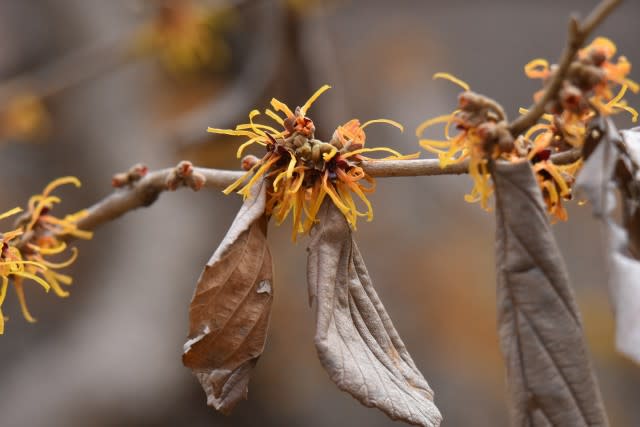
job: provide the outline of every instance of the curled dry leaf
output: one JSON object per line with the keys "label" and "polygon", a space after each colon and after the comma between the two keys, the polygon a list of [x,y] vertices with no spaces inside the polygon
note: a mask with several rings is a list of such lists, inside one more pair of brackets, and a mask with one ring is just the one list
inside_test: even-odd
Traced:
{"label": "curled dry leaf", "polygon": [[190,324],[188,340],[184,345],[183,364],[191,369],[200,382],[207,396],[207,403],[227,415],[242,398],[246,399],[251,372],[264,348],[273,296],[272,285],[273,276],[271,256],[266,241],[267,219],[264,215],[265,197],[265,185],[260,185],[246,201],[237,215],[226,236],[205,267],[197,284],[190,308]]}
{"label": "curled dry leaf", "polygon": [[513,425],[518,426],[607,426],[608,423],[595,377],[591,367],[584,339],[581,321],[560,252],[552,235],[541,195],[530,165],[526,162],[508,164],[497,162],[493,171],[496,199],[496,239],[498,322],[501,348],[506,361],[508,383],[511,394]]}
{"label": "curled dry leaf", "polygon": [[346,220],[331,201],[325,200],[318,217],[319,221],[312,232],[312,240],[309,247],[308,276],[310,299],[317,300],[317,327],[315,342],[320,361],[338,387],[349,393],[366,406],[379,408],[393,419],[400,420],[419,426],[432,427],[440,425],[442,417],[433,402],[433,393],[426,381],[415,365],[394,327],[375,290]]}
{"label": "curled dry leaf", "polygon": [[[608,280],[610,296],[616,319],[616,346],[619,351],[640,364],[640,177],[636,165],[640,164],[640,129],[618,132],[611,120],[601,118],[591,132],[593,143],[595,148],[585,164],[577,180],[577,187],[585,193],[592,205],[594,215],[602,222],[605,239],[605,251],[608,263]],[[612,217],[616,207],[616,188],[620,189],[623,219],[621,227]]]}

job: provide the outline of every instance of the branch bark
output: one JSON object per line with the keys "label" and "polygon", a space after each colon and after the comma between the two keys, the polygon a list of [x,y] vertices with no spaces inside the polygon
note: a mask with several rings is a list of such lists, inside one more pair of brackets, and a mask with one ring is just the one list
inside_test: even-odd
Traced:
{"label": "branch bark", "polygon": [[[138,181],[128,187],[116,190],[111,194],[87,209],[90,214],[79,220],[77,224],[80,229],[87,230],[92,230],[105,223],[116,219],[129,211],[142,207],[147,207],[154,203],[162,192],[169,190],[167,182],[175,172],[175,168],[168,168],[151,172]],[[224,188],[242,176],[242,172],[201,168],[193,168],[193,172],[201,175],[205,178],[204,187],[218,189]]]}
{"label": "branch bark", "polygon": [[[111,194],[88,208],[88,215],[77,222],[78,228],[85,230],[93,230],[105,223],[116,219],[130,211],[153,204],[162,192],[169,190],[167,183],[175,173],[175,167],[150,172],[139,180],[124,188],[117,189]],[[447,175],[458,175],[468,173],[468,161],[462,163],[441,168],[437,159],[415,159],[417,160],[377,161],[363,162],[362,167],[369,176],[378,178]],[[201,175],[205,179],[203,187],[213,189],[223,189],[241,177],[245,172],[193,167],[192,173]],[[571,150],[552,156],[552,161],[557,164],[567,164],[576,161],[580,155],[580,150]],[[188,186],[184,181],[177,188]]]}

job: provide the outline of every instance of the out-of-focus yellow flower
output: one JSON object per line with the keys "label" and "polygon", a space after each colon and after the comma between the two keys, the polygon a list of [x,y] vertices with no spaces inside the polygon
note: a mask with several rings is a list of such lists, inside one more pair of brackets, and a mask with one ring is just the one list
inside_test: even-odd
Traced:
{"label": "out-of-focus yellow flower", "polygon": [[189,0],[166,0],[159,9],[154,21],[142,30],[137,43],[137,50],[142,53],[157,54],[165,68],[172,73],[178,75],[184,75],[206,68],[220,69],[227,64],[231,56],[230,49],[223,37],[222,33],[227,27],[232,18],[231,9],[224,7],[214,9],[198,7]]}
{"label": "out-of-focus yellow flower", "polygon": [[41,98],[33,94],[23,94],[12,98],[2,110],[0,114],[0,135],[5,138],[26,139],[30,140],[40,138],[46,135],[49,131],[51,126],[51,122],[49,114]]}
{"label": "out-of-focus yellow flower", "polygon": [[[18,220],[18,228],[2,235],[2,252],[0,256],[0,277],[2,281],[0,296],[0,309],[11,280],[16,292],[24,318],[30,322],[36,322],[27,307],[23,285],[24,279],[32,280],[39,284],[46,290],[52,289],[60,297],[66,297],[70,294],[61,285],[71,285],[73,278],[57,271],[71,265],[78,256],[77,248],[71,248],[68,258],[62,261],[54,261],[49,258],[64,253],[67,249],[66,238],[91,239],[91,232],[78,229],[76,222],[87,214],[85,210],[59,219],[50,212],[61,200],[51,192],[62,185],[69,184],[80,186],[79,180],[74,177],[63,177],[55,180],[45,187],[42,193],[31,197],[28,203],[28,210]],[[0,215],[0,219],[19,213],[21,209],[17,208]],[[4,326],[4,317],[2,317],[1,332]]]}
{"label": "out-of-focus yellow flower", "polygon": [[[266,211],[280,225],[291,212],[293,219],[292,239],[296,239],[297,234],[308,232],[316,221],[316,216],[323,200],[328,196],[344,215],[355,230],[358,217],[363,216],[370,221],[373,217],[372,207],[366,195],[375,189],[375,180],[366,174],[360,165],[363,160],[373,160],[363,154],[380,151],[391,153],[389,157],[378,160],[414,158],[418,155],[404,156],[394,150],[384,147],[365,148],[366,135],[364,129],[372,123],[385,123],[403,129],[399,123],[384,119],[372,120],[363,124],[354,119],[337,128],[328,143],[315,139],[315,126],[312,120],[305,114],[318,97],[331,87],[325,85],[310,97],[304,105],[292,111],[287,105],[274,98],[271,102],[272,109],[266,109],[265,114],[273,120],[281,129],[268,125],[255,123],[254,118],[261,114],[257,109],[249,112],[249,123],[238,125],[234,130],[209,128],[209,132],[248,138],[238,149],[237,156],[241,157],[244,149],[253,144],[264,146],[267,152],[247,173],[224,191],[226,195],[236,190],[245,197],[249,196],[251,187],[263,178],[269,183]],[[366,206],[366,211],[359,211],[353,196]]]}

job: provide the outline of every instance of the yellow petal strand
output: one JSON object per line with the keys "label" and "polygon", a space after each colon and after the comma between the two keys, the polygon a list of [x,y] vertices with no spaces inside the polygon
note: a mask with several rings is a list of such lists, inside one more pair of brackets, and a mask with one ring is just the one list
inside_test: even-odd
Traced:
{"label": "yellow petal strand", "polygon": [[69,292],[63,289],[58,282],[54,274],[50,274],[52,273],[48,271],[44,273],[43,274],[51,286],[54,292],[57,296],[62,298],[66,298],[70,295]]}
{"label": "yellow petal strand", "polygon": [[83,209],[73,214],[70,214],[65,217],[65,220],[74,223],[80,220],[81,219],[86,218],[89,214],[89,210],[87,209]]}
{"label": "yellow petal strand", "polygon": [[[253,118],[258,115],[260,115],[260,111],[259,111],[255,109],[250,112],[249,117],[249,121],[250,121],[249,125],[251,128],[256,134],[264,136],[265,132],[259,128],[263,127],[261,125],[257,125],[253,122]],[[235,128],[238,129],[238,127]]]}
{"label": "yellow petal strand", "polygon": [[295,199],[293,205],[294,206],[293,211],[292,239],[295,243],[297,235],[301,230],[301,225],[300,223],[303,210],[303,195],[304,194],[300,193],[295,195]]}
{"label": "yellow petal strand", "polygon": [[325,172],[322,182],[323,188],[324,190],[341,212],[347,216],[349,211],[348,207],[344,205],[337,194],[336,194],[332,184],[328,182],[327,178],[328,178],[327,172]]}
{"label": "yellow petal strand", "polygon": [[[446,148],[448,149],[451,145],[451,141],[432,140],[430,139],[420,139],[418,143],[426,149],[428,148],[426,146],[434,148]],[[449,150],[445,150],[443,151],[447,151]]]}
{"label": "yellow petal strand", "polygon": [[255,137],[248,140],[239,146],[239,147],[236,153],[237,158],[241,158],[241,157],[243,153],[246,148],[254,143],[258,142],[262,145],[266,145],[258,140],[259,137]]}
{"label": "yellow petal strand", "polygon": [[440,116],[427,120],[420,124],[416,130],[416,136],[419,137],[422,135],[425,130],[435,124],[441,123],[445,123],[449,122],[452,118],[453,114],[444,115]]}
{"label": "yellow petal strand", "polygon": [[23,234],[23,231],[20,229],[16,229],[2,234],[2,241],[6,243],[10,241]]}
{"label": "yellow petal strand", "polygon": [[251,123],[253,120],[253,118],[261,114],[259,110],[255,109],[249,113],[248,117]]}
{"label": "yellow petal strand", "polygon": [[48,270],[44,273],[51,275],[55,277],[57,281],[65,285],[70,286],[73,282],[73,278],[70,276],[56,272]]}
{"label": "yellow petal strand", "polygon": [[[553,122],[553,115],[546,113],[542,115],[541,118],[551,123]],[[519,108],[519,113],[522,114],[527,114],[529,111],[529,109],[522,107]]]}
{"label": "yellow petal strand", "polygon": [[628,86],[626,85],[622,85],[617,95],[606,104],[608,106],[612,106],[620,102],[626,93]]}
{"label": "yellow petal strand", "polygon": [[465,90],[466,91],[470,90],[470,86],[465,82],[456,77],[449,73],[440,72],[433,74],[433,79],[444,79],[449,81],[459,86]]}
{"label": "yellow petal strand", "polygon": [[258,136],[253,132],[245,130],[241,130],[223,129],[208,127],[206,132],[225,135],[236,136],[242,136],[247,137],[254,138]]}
{"label": "yellow petal strand", "polygon": [[319,210],[326,196],[326,192],[322,183],[318,183],[314,189],[311,199],[312,203],[307,214],[309,219],[305,225],[305,228],[310,229],[312,225],[316,222],[316,217]]}
{"label": "yellow petal strand", "polygon": [[293,113],[288,106],[275,98],[272,98],[271,103],[272,106],[276,112],[282,111],[283,112],[288,116],[286,117],[293,117],[294,115]]}
{"label": "yellow petal strand", "polygon": [[6,261],[0,262],[0,266],[9,266],[12,268],[12,272],[15,271],[20,271],[24,265],[28,265],[42,270],[46,270],[46,267],[42,263],[38,261],[24,260],[13,260],[11,261]]}
{"label": "yellow petal strand", "polygon": [[30,243],[27,244],[30,249],[43,255],[54,255],[63,252],[67,246],[65,242],[59,242],[59,245],[54,247],[43,247]]}
{"label": "yellow petal strand", "polygon": [[287,179],[291,179],[293,175],[294,169],[296,165],[297,161],[297,158],[292,154],[286,171],[286,175]]}
{"label": "yellow petal strand", "polygon": [[626,111],[630,113],[632,117],[632,122],[635,123],[638,121],[638,115],[639,115],[637,110],[629,106],[622,104],[616,104],[612,107],[617,108]]}
{"label": "yellow petal strand", "polygon": [[322,156],[324,161],[327,162],[331,160],[337,153],[337,148],[333,146],[332,145],[331,150],[329,153],[324,153]]}
{"label": "yellow petal strand", "polygon": [[279,173],[274,180],[272,184],[273,189],[277,192],[280,181],[285,178],[287,172],[286,170]]}
{"label": "yellow petal strand", "polygon": [[352,183],[354,184],[348,184],[349,188],[364,202],[367,207],[367,221],[370,221],[369,222],[373,220],[373,210],[372,206],[370,202],[362,191],[357,183]]}
{"label": "yellow petal strand", "polygon": [[93,238],[93,232],[91,231],[81,230],[75,227],[71,228],[67,229],[69,230],[65,230],[66,233],[77,238],[85,240],[89,240]]}
{"label": "yellow petal strand", "polygon": [[313,103],[317,100],[319,96],[323,94],[326,91],[332,87],[330,86],[325,84],[312,95],[305,103],[300,109],[301,114],[304,116]]}
{"label": "yellow petal strand", "polygon": [[22,280],[17,277],[14,281],[14,287],[21,309],[23,316],[27,322],[31,323],[35,323],[36,319],[32,317],[28,309],[26,302]]}
{"label": "yellow petal strand", "polygon": [[361,129],[363,129],[369,125],[377,123],[388,124],[397,128],[402,132],[404,132],[404,127],[398,122],[388,119],[373,119],[375,120],[370,120],[364,123],[361,127]]}
{"label": "yellow petal strand", "polygon": [[560,195],[564,197],[569,195],[571,191],[565,180],[554,165],[547,164],[540,168],[545,170],[553,177],[557,184],[560,188]]}
{"label": "yellow petal strand", "polygon": [[236,126],[236,130],[240,130],[253,129],[258,133],[265,136],[265,132],[260,129],[268,130],[272,135],[272,136],[277,137],[282,136],[283,132],[277,130],[271,126],[257,123],[251,124],[241,124]]}
{"label": "yellow petal strand", "polygon": [[547,60],[540,58],[538,58],[531,61],[524,66],[524,71],[526,76],[530,78],[545,78],[549,70],[549,64]]}
{"label": "yellow petal strand", "polygon": [[22,208],[18,207],[17,207],[1,214],[0,215],[0,220],[1,220],[19,213],[22,212]]}
{"label": "yellow petal strand", "polygon": [[607,59],[608,59],[614,56],[617,50],[615,43],[609,39],[605,37],[598,37],[593,40],[591,44],[585,48],[587,51],[591,49],[598,48],[603,50]]}
{"label": "yellow petal strand", "polygon": [[31,213],[31,220],[25,229],[32,230],[35,225],[41,217],[42,210],[49,207],[54,204],[62,202],[60,198],[54,196],[44,197],[34,208]]}
{"label": "yellow petal strand", "polygon": [[265,162],[249,181],[239,192],[246,197],[249,195],[249,191],[254,184],[269,170],[274,163],[280,159],[280,155],[272,155],[269,160]]}
{"label": "yellow petal strand", "polygon": [[29,279],[34,281],[42,286],[45,290],[47,293],[50,289],[50,286],[46,281],[39,277],[33,274],[26,272],[14,272],[13,275]]}
{"label": "yellow petal strand", "polygon": [[538,131],[543,130],[549,130],[549,125],[545,124],[537,124],[533,126],[525,133],[524,138],[527,139],[531,139],[532,135]]}
{"label": "yellow petal strand", "polygon": [[348,214],[344,214],[347,220],[353,227],[356,231],[357,219],[358,216],[356,207],[348,188],[346,188],[346,185],[340,182],[336,182],[336,189],[338,194],[342,201],[348,208]]}
{"label": "yellow petal strand", "polygon": [[5,324],[4,316],[1,309],[6,296],[7,291],[9,282],[9,279],[5,276],[0,276],[2,280],[2,282],[0,286],[0,334],[1,336],[4,332],[4,322]]}
{"label": "yellow petal strand", "polygon": [[254,171],[254,170],[262,164],[261,162],[258,162],[248,171],[237,180],[223,190],[223,192],[226,196],[232,192],[244,182]]}
{"label": "yellow petal strand", "polygon": [[43,259],[39,261],[40,263],[48,268],[57,269],[61,269],[70,266],[77,258],[78,254],[78,250],[75,247],[71,249],[72,253],[69,259],[65,261],[57,263],[56,263]]}
{"label": "yellow petal strand", "polygon": [[300,171],[298,176],[293,183],[288,191],[290,193],[297,193],[300,189],[305,176],[304,171],[304,169]]}
{"label": "yellow petal strand", "polygon": [[629,87],[629,88],[632,92],[637,94],[640,90],[640,85],[636,82],[632,80],[628,79],[624,79],[623,84]]}
{"label": "yellow petal strand", "polygon": [[451,139],[450,132],[450,128],[453,123],[454,123],[456,115],[460,112],[459,108],[458,110],[453,111],[450,116],[450,117],[445,126],[444,132],[446,140],[450,140]]}
{"label": "yellow petal strand", "polygon": [[549,204],[553,206],[557,204],[559,199],[558,196],[556,188],[554,183],[550,181],[542,181],[542,185],[541,185],[543,190],[546,190]]}
{"label": "yellow petal strand", "polygon": [[93,237],[93,232],[79,229],[74,224],[64,220],[50,216],[46,216],[46,222],[61,227],[64,234],[68,234],[78,238],[88,240]]}
{"label": "yellow petal strand", "polygon": [[371,161],[382,160],[406,160],[415,159],[419,158],[421,153],[419,152],[415,152],[415,153],[404,155],[394,155],[386,157],[382,159],[376,159],[366,158]]}
{"label": "yellow petal strand", "polygon": [[270,109],[266,109],[265,112],[265,114],[272,118],[274,120],[280,125],[282,126],[284,125],[284,121],[281,117],[271,110]]}
{"label": "yellow petal strand", "polygon": [[370,152],[377,152],[381,151],[385,152],[389,152],[396,156],[402,156],[402,154],[390,148],[386,147],[374,147],[372,148],[363,148],[356,150],[352,151],[341,156],[343,158],[348,158],[353,156],[359,154]]}
{"label": "yellow petal strand", "polygon": [[42,193],[43,196],[47,196],[55,189],[63,185],[72,184],[77,187],[81,187],[81,182],[77,177],[71,176],[67,176],[56,179],[47,185]]}

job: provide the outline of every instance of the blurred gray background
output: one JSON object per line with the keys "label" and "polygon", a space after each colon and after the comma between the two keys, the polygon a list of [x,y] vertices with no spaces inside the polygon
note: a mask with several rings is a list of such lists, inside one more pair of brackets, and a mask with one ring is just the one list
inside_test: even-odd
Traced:
{"label": "blurred gray background", "polygon": [[[387,145],[407,153],[418,151],[414,130],[421,121],[454,110],[458,87],[430,78],[436,71],[449,71],[469,83],[472,89],[498,99],[512,116],[529,103],[540,82],[526,80],[522,66],[536,56],[555,60],[563,47],[569,13],[590,11],[596,1],[407,1],[351,0],[295,2],[247,1],[232,3],[233,15],[220,35],[231,54],[222,67],[176,76],[151,55],[123,56],[120,50],[136,44],[137,29],[156,18],[160,7],[184,7],[183,1],[83,0],[1,0],[0,9],[0,103],[27,89],[41,93],[51,121],[47,134],[34,139],[4,135],[0,144],[0,212],[23,203],[56,176],[77,175],[84,184],[80,189],[61,189],[63,212],[74,212],[109,194],[111,175],[141,160],[151,168],[168,167],[185,158],[205,167],[238,168],[234,154],[240,141],[206,135],[206,126],[229,127],[244,122],[250,109],[266,107],[272,95],[295,107],[325,82],[334,86],[309,111],[322,138],[351,118],[370,119],[384,117],[403,122],[406,132],[372,126],[367,132],[369,145]],[[290,223],[269,230],[276,271],[275,301],[267,347],[250,385],[249,398],[227,418],[210,409],[197,381],[181,363],[182,344],[186,339],[189,301],[200,270],[222,238],[240,204],[240,198],[206,190],[199,193],[183,190],[162,196],[153,207],[132,213],[98,230],[92,241],[78,243],[82,255],[71,270],[75,280],[70,298],[60,299],[35,285],[26,287],[30,310],[39,321],[32,326],[22,319],[14,293],[9,294],[2,310],[10,319],[0,340],[0,425],[5,426],[396,426],[378,410],[365,408],[333,385],[317,360],[313,343],[315,312],[306,305],[306,237],[290,243]],[[433,389],[446,426],[500,427],[508,424],[504,375],[495,326],[493,215],[462,200],[471,185],[469,177],[380,178],[373,200],[375,221],[359,225],[356,236],[375,284],[405,343]],[[570,222],[554,225],[579,301],[592,354],[613,426],[640,426],[640,368],[614,353],[612,316],[607,298],[600,234],[588,208],[569,203]],[[640,3],[627,0],[596,33],[613,39],[630,61],[640,63]],[[221,8],[221,1],[192,1],[206,8]],[[628,115],[618,123],[630,128]],[[632,105],[638,106],[638,96],[629,96]]]}

